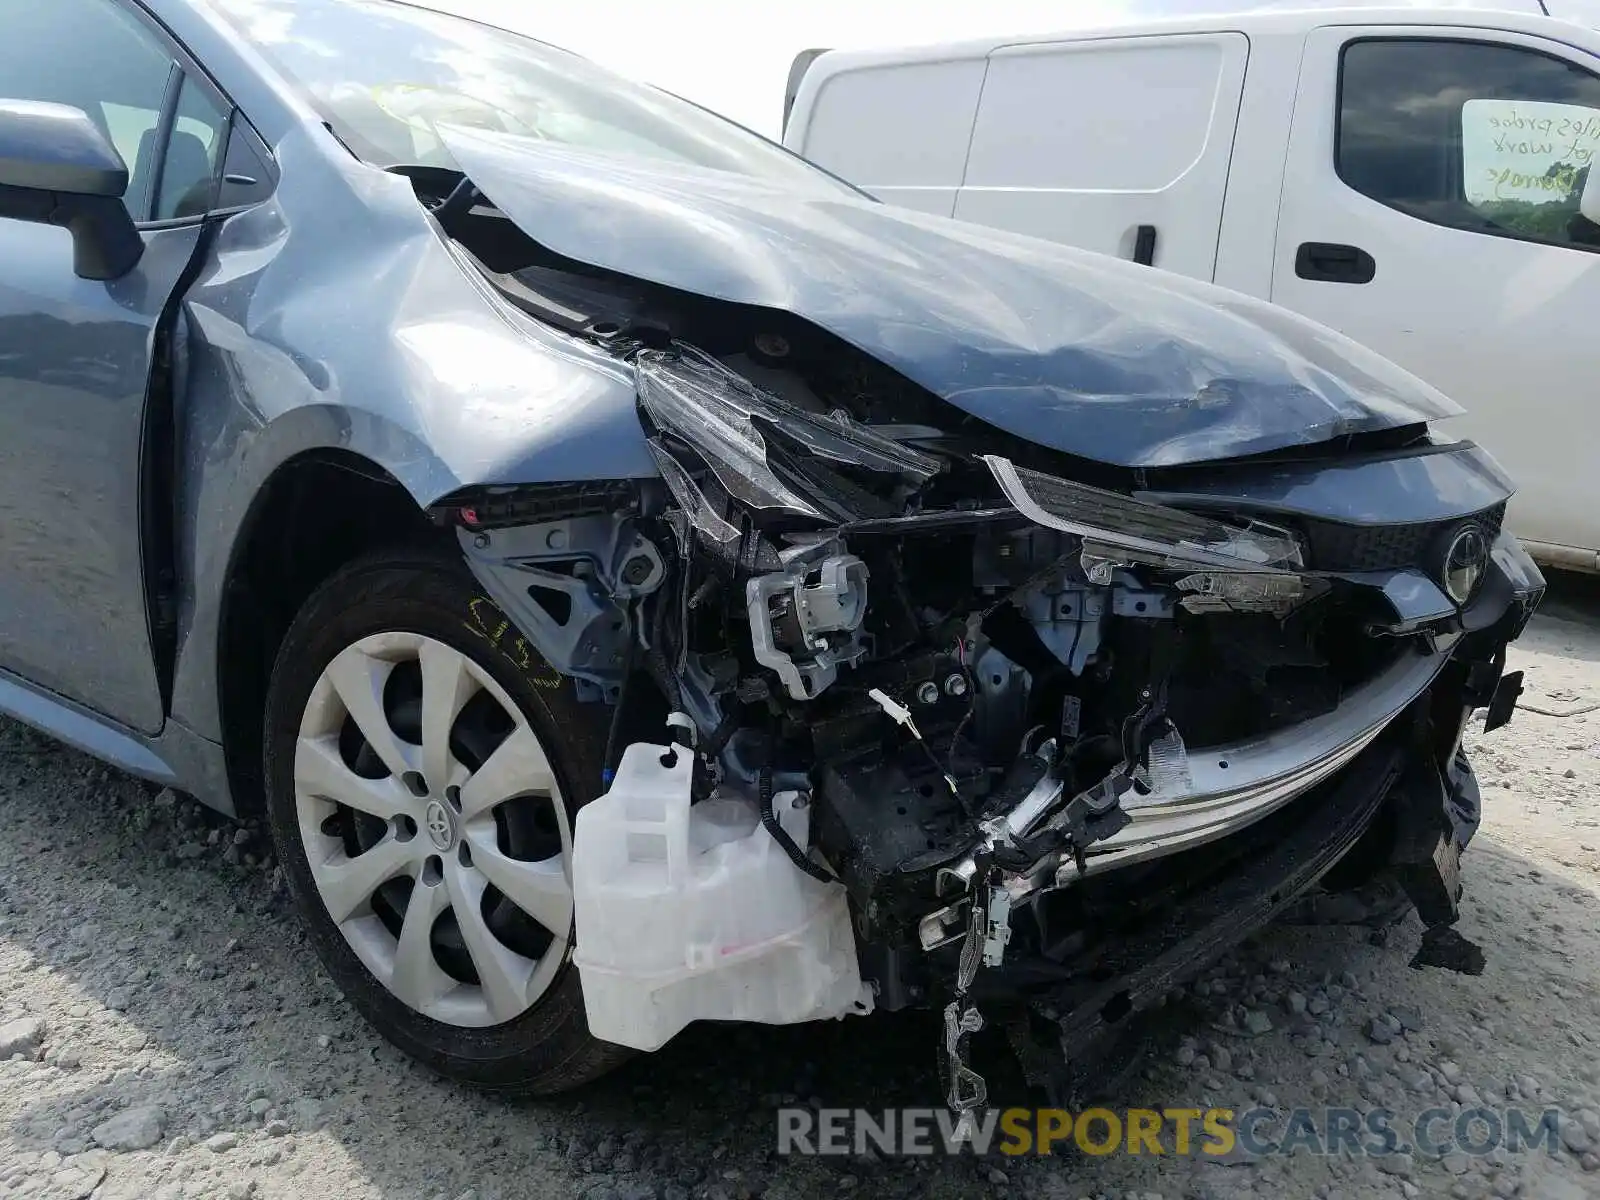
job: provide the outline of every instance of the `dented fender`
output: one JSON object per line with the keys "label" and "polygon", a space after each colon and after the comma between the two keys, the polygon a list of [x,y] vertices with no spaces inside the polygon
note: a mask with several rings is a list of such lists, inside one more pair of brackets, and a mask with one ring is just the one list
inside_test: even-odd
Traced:
{"label": "dented fender", "polygon": [[[273,149],[281,168],[297,180],[264,202],[226,218],[183,304],[187,367],[180,407],[183,493],[179,498],[179,574],[188,588],[174,680],[172,715],[208,739],[221,740],[215,646],[229,567],[248,532],[252,506],[276,473],[304,455],[335,451],[396,480],[423,511],[442,497],[473,485],[651,478],[657,475],[637,413],[633,372],[599,348],[534,321],[503,302],[443,236],[405,178],[355,161],[334,143],[294,126]],[[353,302],[352,278],[372,281]]]}

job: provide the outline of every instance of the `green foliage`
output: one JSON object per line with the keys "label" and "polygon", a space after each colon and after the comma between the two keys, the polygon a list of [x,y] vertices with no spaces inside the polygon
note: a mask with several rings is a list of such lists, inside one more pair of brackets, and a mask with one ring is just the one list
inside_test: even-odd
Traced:
{"label": "green foliage", "polygon": [[1517,234],[1537,239],[1564,242],[1571,240],[1569,229],[1579,210],[1579,204],[1589,167],[1557,162],[1551,165],[1544,177],[1561,180],[1565,187],[1552,193],[1551,199],[1536,203],[1531,201],[1510,199],[1479,202],[1474,206],[1480,214],[1496,226]]}

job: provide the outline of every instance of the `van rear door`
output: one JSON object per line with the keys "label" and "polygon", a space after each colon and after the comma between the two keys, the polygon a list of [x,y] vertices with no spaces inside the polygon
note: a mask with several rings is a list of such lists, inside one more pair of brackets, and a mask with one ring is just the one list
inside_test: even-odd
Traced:
{"label": "van rear door", "polygon": [[1209,281],[1214,277],[1220,222],[1250,42],[1241,32],[1223,32],[1107,38],[1001,47],[990,54],[953,216],[1140,261]]}

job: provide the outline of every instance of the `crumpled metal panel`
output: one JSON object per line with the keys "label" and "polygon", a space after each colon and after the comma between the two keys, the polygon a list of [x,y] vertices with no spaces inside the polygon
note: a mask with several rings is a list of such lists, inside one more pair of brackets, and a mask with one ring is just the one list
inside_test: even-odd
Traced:
{"label": "crumpled metal panel", "polygon": [[186,354],[180,542],[183,620],[172,713],[206,738],[219,739],[215,645],[227,570],[256,503],[276,471],[303,454],[344,453],[389,473],[424,508],[461,487],[486,483],[534,483],[656,477],[638,416],[634,372],[601,349],[552,329],[511,309],[441,236],[405,178],[354,161],[337,143],[296,126],[274,148],[284,180],[270,200],[225,219],[183,306]]}
{"label": "crumpled metal panel", "polygon": [[652,160],[617,157],[490,131],[451,128],[440,132],[459,166],[509,218],[544,247],[577,261],[711,298],[788,312],[827,330],[976,417],[1050,448],[1122,466],[1159,466],[1241,456],[1455,415],[1460,408],[1421,381],[1349,339],[1278,308],[1214,286],[1044,241],[883,205],[855,196],[821,175],[814,191],[780,187],[750,177]]}

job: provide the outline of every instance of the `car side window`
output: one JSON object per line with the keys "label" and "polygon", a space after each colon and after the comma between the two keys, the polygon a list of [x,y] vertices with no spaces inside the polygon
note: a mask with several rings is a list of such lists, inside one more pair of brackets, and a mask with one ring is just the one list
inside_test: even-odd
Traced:
{"label": "car side window", "polygon": [[1347,45],[1341,61],[1336,163],[1340,177],[1352,188],[1386,205],[1435,224],[1486,234],[1600,250],[1600,228],[1579,214],[1579,198],[1600,142],[1600,76],[1555,56],[1522,47],[1448,39],[1372,39]]}
{"label": "car side window", "polygon": [[216,193],[218,159],[225,141],[228,119],[205,91],[190,78],[184,77],[156,189],[156,202],[151,214],[155,220],[164,220],[202,215],[213,207]]}
{"label": "car side window", "polygon": [[48,3],[8,5],[0,45],[0,93],[9,98],[65,103],[83,110],[105,133],[127,165],[131,179],[123,201],[136,219],[143,219],[152,193],[155,133],[175,61],[164,46],[133,14],[109,0],[52,0]]}

